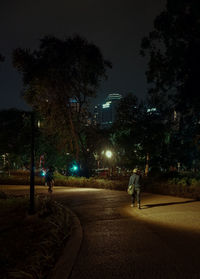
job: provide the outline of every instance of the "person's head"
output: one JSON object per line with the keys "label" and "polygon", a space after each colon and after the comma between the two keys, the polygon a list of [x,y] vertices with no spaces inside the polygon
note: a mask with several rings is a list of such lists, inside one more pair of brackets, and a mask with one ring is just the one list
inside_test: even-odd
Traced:
{"label": "person's head", "polygon": [[50,172],[53,172],[54,171],[54,167],[52,166],[50,166],[49,169]]}
{"label": "person's head", "polygon": [[133,173],[137,173],[138,172],[138,168],[134,168],[136,169],[133,169]]}

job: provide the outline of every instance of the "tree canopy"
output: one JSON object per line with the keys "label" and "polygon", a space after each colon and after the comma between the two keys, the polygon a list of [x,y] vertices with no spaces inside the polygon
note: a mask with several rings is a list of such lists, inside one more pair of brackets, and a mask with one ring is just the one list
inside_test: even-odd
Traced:
{"label": "tree canopy", "polygon": [[30,126],[28,113],[26,112],[14,109],[10,109],[8,110],[4,110],[0,111],[0,131],[1,129],[0,138],[0,155],[6,156],[6,162],[9,163],[10,167],[21,167],[28,164],[29,160],[30,148]]}
{"label": "tree canopy", "polygon": [[[149,33],[148,37],[143,38],[141,45],[141,54],[149,56],[148,69],[146,73],[148,82],[150,86],[149,93],[149,99],[152,105],[153,105],[165,113],[164,119],[168,126],[167,132],[169,140],[166,152],[168,159],[172,164],[179,162],[191,167],[198,161],[199,152],[198,154],[195,138],[199,135],[200,99],[199,91],[200,87],[199,83],[200,43],[200,4],[198,0],[168,0],[164,11],[155,18],[153,31]],[[174,117],[173,113],[179,116]]]}
{"label": "tree canopy", "polygon": [[141,46],[142,46],[141,53],[142,55],[149,54],[150,59],[148,65],[147,77],[148,81],[151,85],[150,93],[155,95],[163,94],[173,96],[173,100],[177,108],[182,111],[187,112],[193,110],[193,112],[199,111],[200,105],[200,96],[198,93],[200,87],[199,82],[199,72],[200,54],[199,50],[200,46],[200,4],[198,0],[174,0],[168,0],[167,3],[166,8],[161,14],[157,16],[154,22],[154,30],[150,33],[148,37],[143,38]]}
{"label": "tree canopy", "polygon": [[106,69],[111,67],[111,63],[103,58],[100,50],[96,45],[77,35],[77,36],[67,38],[62,40],[52,36],[46,36],[40,40],[40,44],[37,50],[31,51],[27,49],[15,49],[13,53],[13,64],[16,69],[22,73],[24,86],[23,95],[25,99],[35,110],[39,111],[45,121],[45,127],[53,133],[56,132],[60,137],[64,145],[79,157],[79,145],[81,138],[81,131],[87,120],[87,106],[88,98],[95,96],[97,88],[102,80],[106,78]]}

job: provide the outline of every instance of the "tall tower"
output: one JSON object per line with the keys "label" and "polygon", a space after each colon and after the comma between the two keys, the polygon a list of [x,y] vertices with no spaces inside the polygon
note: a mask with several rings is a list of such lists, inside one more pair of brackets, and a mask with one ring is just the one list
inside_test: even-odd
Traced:
{"label": "tall tower", "polygon": [[113,94],[109,94],[106,99],[106,103],[103,104],[101,110],[101,127],[103,128],[107,128],[111,126],[114,123],[116,115],[117,109],[117,107],[121,98],[122,98],[122,95],[117,93],[111,93]]}

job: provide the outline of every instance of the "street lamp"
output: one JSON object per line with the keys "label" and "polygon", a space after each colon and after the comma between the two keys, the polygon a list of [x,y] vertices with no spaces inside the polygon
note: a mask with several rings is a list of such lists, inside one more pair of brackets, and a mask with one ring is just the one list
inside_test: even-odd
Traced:
{"label": "street lamp", "polygon": [[[31,111],[31,163],[30,180],[30,197],[29,214],[31,215],[35,213],[35,112],[33,111]],[[40,128],[41,124],[39,120],[36,127]]]}
{"label": "street lamp", "polygon": [[[106,150],[105,155],[110,161],[113,155],[112,151],[108,150]],[[111,170],[109,166],[109,175],[111,175]],[[110,165],[110,164],[109,163],[109,165]]]}
{"label": "street lamp", "polygon": [[110,150],[107,150],[105,153],[105,154],[107,158],[111,158],[113,154],[112,153]]}
{"label": "street lamp", "polygon": [[35,144],[35,118],[34,111],[32,111],[31,114],[31,164],[30,181],[30,203],[29,214],[31,214],[31,215],[35,213],[35,203],[34,199],[35,185],[35,176],[34,169],[35,167],[34,162]]}

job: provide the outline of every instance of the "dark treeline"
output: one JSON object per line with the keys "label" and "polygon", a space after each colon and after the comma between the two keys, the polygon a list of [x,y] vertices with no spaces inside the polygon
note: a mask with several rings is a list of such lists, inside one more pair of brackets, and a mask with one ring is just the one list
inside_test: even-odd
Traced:
{"label": "dark treeline", "polygon": [[[13,50],[13,66],[22,74],[24,87],[23,96],[36,113],[36,120],[41,122],[41,127],[36,129],[36,162],[40,162],[40,156],[45,155],[46,164],[51,164],[61,169],[66,167],[74,160],[87,169],[106,166],[110,163],[103,159],[102,151],[108,148],[113,151],[112,166],[131,168],[137,165],[144,169],[147,164],[152,168],[156,168],[160,170],[180,169],[185,170],[198,170],[200,166],[200,133],[199,128],[200,118],[199,75],[200,53],[200,6],[199,1],[195,0],[172,1],[168,0],[164,11],[155,18],[153,31],[141,41],[141,55],[148,57],[148,69],[146,74],[149,85],[147,99],[141,102],[132,94],[128,94],[121,99],[119,106],[115,123],[108,130],[103,130],[89,122],[90,116],[88,105],[88,100],[95,96],[101,81],[107,77],[106,70],[111,67],[111,63],[105,59],[98,47],[79,36],[70,37],[62,40],[52,36],[45,36],[40,42],[37,50],[19,49]],[[28,113],[12,110],[0,112],[1,121],[0,152],[4,166],[9,164],[13,167],[21,167],[29,164],[30,140],[30,120]]]}

